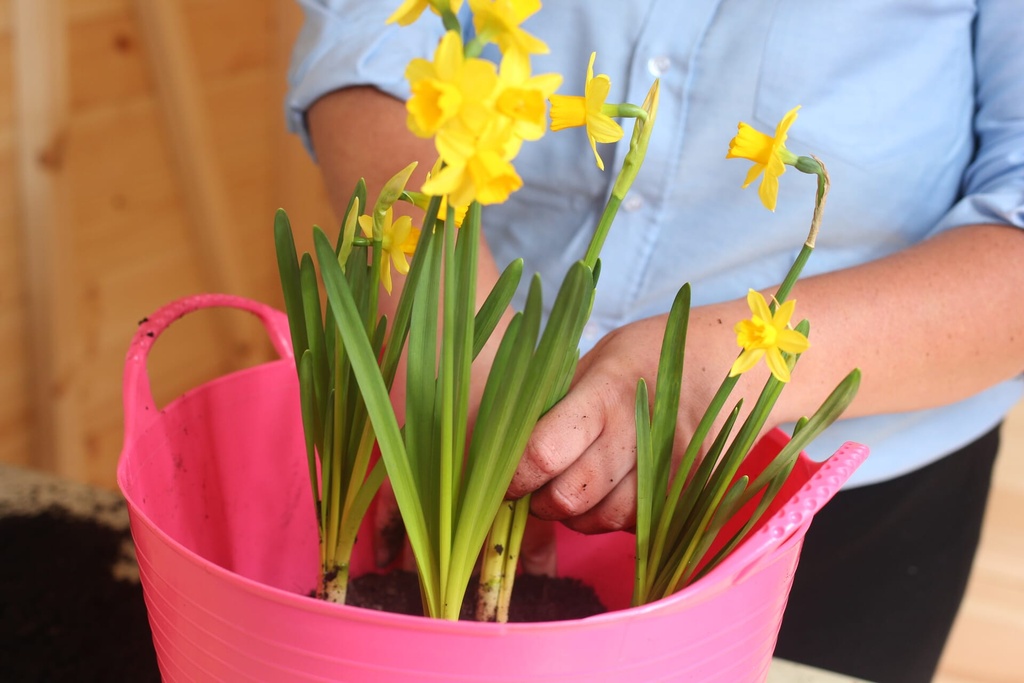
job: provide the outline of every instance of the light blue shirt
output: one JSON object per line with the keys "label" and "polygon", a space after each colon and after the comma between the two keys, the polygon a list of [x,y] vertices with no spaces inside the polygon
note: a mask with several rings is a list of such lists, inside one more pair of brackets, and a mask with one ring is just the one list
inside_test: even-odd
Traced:
{"label": "light blue shirt", "polygon": [[[1019,0],[686,0],[550,0],[524,27],[550,45],[551,54],[533,58],[534,73],[563,73],[562,94],[582,94],[589,53],[597,51],[596,72],[611,76],[610,102],[641,102],[655,77],[662,79],[658,120],[644,167],[626,199],[602,254],[602,274],[593,315],[584,337],[585,350],[611,329],[666,310],[683,281],[692,283],[694,305],[742,297],[747,290],[779,283],[804,240],[812,208],[813,178],[791,171],[781,179],[777,211],[770,215],[759,202],[755,187],[739,190],[749,163],[725,159],[727,144],[741,120],[769,133],[789,108],[803,105],[786,146],[796,154],[815,154],[827,164],[833,182],[822,231],[804,276],[861,264],[905,248],[943,230],[974,223],[1024,224],[1024,7]],[[570,263],[582,256],[627,142],[599,147],[610,173],[597,170],[581,129],[550,134],[537,143],[526,143],[514,163],[525,184],[506,204],[484,208],[484,226],[499,265],[522,255],[528,270],[541,272],[549,300]],[[412,57],[431,57],[442,30],[438,18],[428,13],[411,27],[384,26],[399,0],[299,0],[308,18],[295,47],[286,107],[290,129],[306,137],[304,111],[321,96],[344,86],[370,84],[403,100],[409,96],[403,68]],[[1021,397],[1024,379],[1019,377],[958,403],[937,409],[840,421],[814,443],[810,454],[824,458],[847,440],[868,444],[872,454],[849,485],[885,480],[932,462],[990,430]]]}

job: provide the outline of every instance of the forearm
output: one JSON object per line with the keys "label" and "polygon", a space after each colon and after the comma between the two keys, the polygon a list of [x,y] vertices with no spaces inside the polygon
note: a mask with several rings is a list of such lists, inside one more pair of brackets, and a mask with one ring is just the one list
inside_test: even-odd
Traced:
{"label": "forearm", "polygon": [[[809,319],[811,348],[803,355],[774,415],[777,421],[790,421],[811,413],[851,368],[861,368],[862,380],[858,396],[845,415],[849,417],[923,409],[955,402],[1024,371],[1024,313],[1020,294],[1024,289],[1024,231],[1005,226],[977,225],[954,229],[886,258],[849,269],[802,280],[793,290],[797,319]],[[728,328],[747,313],[742,302],[728,302],[697,315],[706,329],[714,328],[719,317]],[[767,373],[761,367],[759,382]]]}

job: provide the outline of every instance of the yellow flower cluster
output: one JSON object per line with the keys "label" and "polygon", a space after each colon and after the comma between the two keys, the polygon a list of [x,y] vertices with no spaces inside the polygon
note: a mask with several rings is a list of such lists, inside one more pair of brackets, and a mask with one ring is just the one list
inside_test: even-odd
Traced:
{"label": "yellow flower cluster", "polygon": [[[545,43],[521,29],[520,24],[540,8],[540,0],[469,0],[479,41],[496,43],[503,53],[500,68],[487,60],[467,55],[467,48],[457,30],[448,31],[439,43],[432,60],[413,59],[405,70],[412,94],[407,103],[409,129],[418,136],[433,139],[443,165],[423,186],[424,194],[447,197],[452,206],[464,207],[474,200],[486,205],[504,202],[523,183],[512,163],[524,140],[538,140],[547,129],[547,100],[562,83],[558,74],[531,75],[530,55],[548,51]],[[402,24],[427,7],[427,2],[406,2],[391,18]],[[447,3],[431,1],[431,9]],[[451,2],[448,12],[461,3]]]}

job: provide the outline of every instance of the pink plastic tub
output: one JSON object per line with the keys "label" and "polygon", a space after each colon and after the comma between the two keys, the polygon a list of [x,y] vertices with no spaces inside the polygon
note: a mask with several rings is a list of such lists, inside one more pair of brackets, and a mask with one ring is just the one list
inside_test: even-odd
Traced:
{"label": "pink plastic tub", "polygon": [[[613,612],[576,621],[508,625],[437,621],[324,603],[305,596],[315,587],[317,567],[317,540],[286,319],[281,312],[238,297],[204,295],[174,302],[141,324],[129,350],[124,378],[126,431],[117,478],[128,505],[154,643],[164,681],[345,681],[375,683],[502,681],[544,681],[563,683],[607,683],[671,681],[764,681],[805,532],[814,513],[830,499],[867,455],[865,447],[849,443],[823,464],[801,457],[775,507],[760,529],[724,563],[688,589],[649,606],[631,608],[633,540],[627,533],[588,537],[559,529],[559,572],[590,582]],[[161,410],[154,406],[145,364],[152,343],[169,324],[188,312],[213,306],[228,306],[253,312],[263,321],[282,359],[217,379],[183,395]],[[763,440],[749,468],[755,472],[786,440],[778,432]],[[357,543],[354,574],[370,569],[370,551]]]}

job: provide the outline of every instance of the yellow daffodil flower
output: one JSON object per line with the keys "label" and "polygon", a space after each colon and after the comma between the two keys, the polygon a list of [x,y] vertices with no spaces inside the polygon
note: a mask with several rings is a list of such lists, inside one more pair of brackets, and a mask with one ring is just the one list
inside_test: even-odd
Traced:
{"label": "yellow daffodil flower", "polygon": [[[409,263],[405,257],[414,253],[420,234],[420,230],[413,226],[411,218],[407,216],[403,216],[393,221],[393,209],[389,207],[384,217],[382,242],[381,247],[384,253],[381,263],[381,282],[388,293],[392,292],[391,264],[393,263],[396,271],[403,275],[409,272]],[[363,234],[371,239],[373,235],[373,218],[367,215],[363,215],[358,218]]]}
{"label": "yellow daffodil flower", "polygon": [[620,125],[602,111],[610,89],[610,79],[605,73],[594,77],[593,68],[596,57],[596,52],[591,55],[587,71],[584,97],[555,95],[550,96],[551,108],[551,130],[556,131],[571,127],[586,126],[587,134],[599,169],[604,170],[603,161],[597,151],[596,144],[615,142],[622,138],[624,132]]}
{"label": "yellow daffodil flower", "polygon": [[498,81],[497,71],[493,63],[480,59],[465,59],[462,38],[456,31],[448,31],[438,44],[433,62],[419,58],[411,60],[406,70],[406,76],[410,84],[412,94],[407,103],[407,125],[415,135],[426,138],[434,136],[441,127],[457,117],[472,129],[482,128],[492,113],[489,103]]}
{"label": "yellow daffodil flower", "polygon": [[498,94],[495,104],[497,111],[513,121],[513,134],[525,140],[536,140],[543,136],[547,128],[547,100],[561,84],[563,78],[557,74],[547,74],[532,76],[528,58],[514,52],[505,54],[502,60],[499,72]]}
{"label": "yellow daffodil flower", "polygon": [[440,14],[439,8],[447,6],[453,13],[457,13],[461,7],[463,0],[404,0],[402,4],[386,21],[386,23],[397,23],[402,26],[406,26],[416,21],[428,6],[436,14]]}
{"label": "yellow daffodil flower", "polygon": [[789,128],[795,120],[800,107],[796,106],[786,114],[776,128],[774,137],[765,134],[742,122],[738,126],[738,133],[730,142],[726,158],[743,158],[754,162],[746,177],[742,187],[746,188],[763,172],[764,177],[759,187],[759,195],[764,206],[771,211],[775,210],[778,192],[778,179],[785,171],[785,164],[796,164],[797,156],[788,150],[785,146]]}
{"label": "yellow daffodil flower", "polygon": [[764,357],[772,374],[781,382],[788,382],[790,378],[789,368],[781,352],[793,354],[801,353],[809,347],[809,342],[804,335],[788,327],[795,308],[795,300],[788,300],[777,307],[773,316],[763,295],[753,289],[748,291],[747,302],[752,314],[752,318],[738,322],[734,329],[737,336],[737,344],[743,349],[731,368],[729,375],[735,376],[751,369]]}
{"label": "yellow daffodil flower", "polygon": [[477,34],[483,40],[496,43],[504,55],[514,52],[524,55],[537,54],[548,54],[549,48],[545,43],[522,29],[521,24],[541,8],[541,0],[468,0],[474,16],[474,24]]}
{"label": "yellow daffodil flower", "polygon": [[[423,210],[426,211],[433,196],[424,193],[411,191],[406,193],[414,205]],[[468,205],[455,206],[455,218],[456,228],[461,226],[468,212]],[[438,219],[445,220],[447,214],[448,196],[442,196],[438,212]],[[427,181],[438,174],[443,166],[442,158],[438,158],[432,169],[427,175]]]}
{"label": "yellow daffodil flower", "polygon": [[432,195],[446,195],[453,206],[467,206],[475,199],[484,205],[501,203],[522,186],[522,181],[511,162],[522,143],[521,139],[511,134],[511,124],[494,120],[479,136],[473,136],[460,132],[456,126],[447,127],[439,133],[435,141],[438,151],[446,165],[436,174],[431,176],[422,188],[424,193]]}

